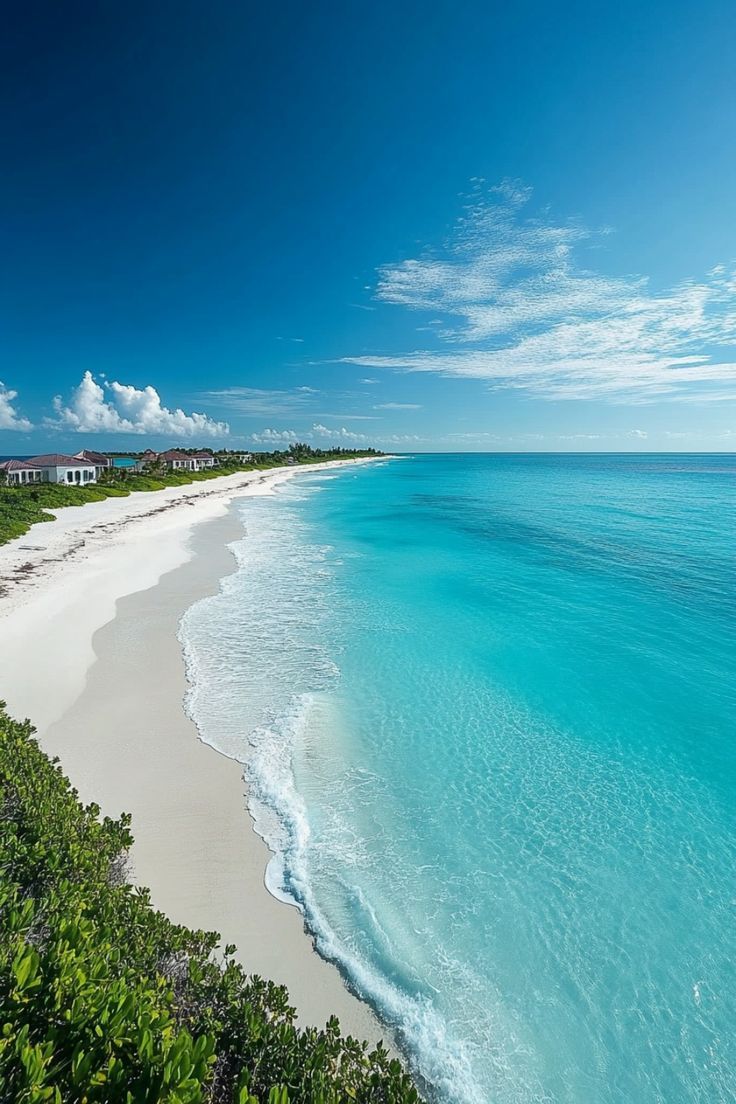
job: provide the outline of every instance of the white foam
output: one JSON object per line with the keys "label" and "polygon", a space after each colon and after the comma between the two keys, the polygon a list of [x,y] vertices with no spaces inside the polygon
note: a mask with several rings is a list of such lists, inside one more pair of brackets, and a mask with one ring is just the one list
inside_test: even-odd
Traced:
{"label": "white foam", "polygon": [[[266,875],[267,888],[276,897],[302,910],[320,955],[337,964],[356,992],[370,1002],[404,1049],[415,1073],[439,1100],[485,1104],[485,1098],[473,1074],[470,1047],[450,1037],[443,1019],[429,997],[408,995],[345,945],[329,922],[315,894],[310,869],[320,859],[314,848],[309,812],[295,781],[294,757],[325,694],[339,680],[339,668],[319,642],[318,627],[333,614],[337,597],[329,586],[337,560],[330,562],[331,548],[314,542],[293,505],[318,488],[312,480],[278,490],[278,501],[251,500],[242,506],[247,537],[232,544],[239,571],[223,580],[219,594],[200,601],[186,613],[180,629],[189,685],[186,707],[203,740],[242,763],[249,790],[249,806],[255,827],[272,852]],[[363,893],[354,887],[355,915],[362,918],[365,932],[380,943],[383,957],[390,955],[391,939]],[[344,847],[355,847],[354,832],[346,826]]]}

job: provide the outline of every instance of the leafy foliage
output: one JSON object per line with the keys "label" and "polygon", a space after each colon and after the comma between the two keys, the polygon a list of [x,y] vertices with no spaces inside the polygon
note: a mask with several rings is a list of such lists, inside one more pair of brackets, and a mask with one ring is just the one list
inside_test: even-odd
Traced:
{"label": "leafy foliage", "polygon": [[220,453],[218,467],[195,472],[181,470],[171,471],[163,465],[151,464],[144,472],[138,473],[123,469],[108,469],[97,483],[87,486],[47,483],[43,482],[24,485],[0,485],[0,545],[25,534],[34,523],[54,520],[52,510],[65,506],[80,505],[114,496],[124,496],[136,491],[152,491],[208,480],[240,471],[267,469],[291,462],[302,464],[377,454],[372,449],[359,452],[341,449],[321,450],[305,445],[293,445],[288,452],[255,453],[251,462],[242,465],[231,453]]}
{"label": "leafy foliage", "polygon": [[369,1053],[366,1044],[342,1037],[334,1017],[323,1030],[296,1028],[286,989],[256,977],[246,977],[228,946],[220,960],[217,955],[218,935],[179,927],[151,908],[147,891],[131,887],[124,878],[124,856],[132,841],[129,817],[100,819],[97,805],[82,806],[57,762],[49,760],[36,744],[30,724],[12,721],[0,702],[0,1098],[20,1104],[122,1104],[226,1102],[236,1104],[334,1104],[350,1101],[378,1104],[416,1104],[420,1099],[398,1062],[381,1047]]}

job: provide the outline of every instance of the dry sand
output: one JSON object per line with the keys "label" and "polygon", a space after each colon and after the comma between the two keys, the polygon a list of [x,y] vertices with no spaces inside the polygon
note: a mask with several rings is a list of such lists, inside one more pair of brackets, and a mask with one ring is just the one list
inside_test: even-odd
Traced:
{"label": "dry sand", "polygon": [[44,750],[57,756],[84,801],[97,801],[107,815],[132,812],[135,842],[131,855],[133,880],[150,888],[153,902],[176,922],[220,932],[223,942],[235,943],[244,968],[287,985],[301,1023],[319,1025],[337,1013],[344,1030],[374,1042],[385,1035],[367,1006],[348,992],[336,968],[317,956],[298,910],[271,897],[263,881],[269,853],[249,822],[241,767],[202,743],[184,711],[185,671],[176,629],[183,612],[200,597],[216,591],[221,578],[236,567],[226,544],[243,532],[228,506],[235,495],[270,492],[279,481],[315,467],[238,476],[60,511],[57,522],[34,526],[30,534],[0,550],[0,687],[11,713],[34,720]]}

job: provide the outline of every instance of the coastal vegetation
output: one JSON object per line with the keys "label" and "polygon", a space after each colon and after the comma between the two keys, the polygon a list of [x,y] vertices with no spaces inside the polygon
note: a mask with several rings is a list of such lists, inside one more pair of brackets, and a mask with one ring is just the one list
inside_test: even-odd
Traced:
{"label": "coastal vegetation", "polygon": [[322,1029],[297,1029],[285,989],[260,978],[246,976],[234,958],[234,946],[219,952],[217,935],[175,925],[151,907],[147,891],[127,883],[124,858],[132,842],[129,817],[101,818],[97,805],[83,806],[57,763],[41,752],[29,723],[13,721],[0,702],[0,1098],[20,1104],[201,1104],[339,1104],[349,1101],[377,1104],[417,1104],[419,1095],[401,1066],[381,1045],[370,1053],[366,1044],[342,1036],[335,1018]]}
{"label": "coastal vegetation", "polygon": [[327,450],[315,449],[306,444],[294,443],[288,450],[253,454],[247,462],[240,462],[236,454],[225,452],[215,455],[217,467],[199,471],[171,470],[159,463],[146,464],[142,472],[116,468],[106,469],[96,483],[85,486],[40,482],[23,485],[0,485],[0,545],[25,534],[34,523],[54,520],[53,510],[65,506],[80,505],[114,496],[122,496],[141,491],[151,491],[203,481],[242,471],[265,470],[287,464],[307,464],[377,455],[373,449],[359,451],[336,448]]}

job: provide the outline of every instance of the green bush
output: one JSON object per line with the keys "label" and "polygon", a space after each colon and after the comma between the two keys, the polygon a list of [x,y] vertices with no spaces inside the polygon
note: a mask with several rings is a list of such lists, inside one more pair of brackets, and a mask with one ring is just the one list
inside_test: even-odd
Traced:
{"label": "green bush", "polygon": [[132,887],[125,879],[124,856],[132,841],[129,817],[100,819],[98,806],[83,806],[56,761],[50,761],[35,743],[31,724],[12,721],[0,702],[0,1100],[22,1104],[197,1104],[210,1101],[225,1104],[341,1104],[345,1101],[414,1104],[419,1096],[401,1067],[381,1046],[371,1053],[364,1044],[341,1036],[336,1018],[322,1030],[297,1028],[285,989],[256,977],[247,977],[233,959],[233,946],[217,957],[218,936],[175,925],[151,907],[147,891]]}
{"label": "green bush", "polygon": [[243,471],[266,469],[282,465],[290,455],[300,464],[375,454],[370,450],[366,452],[352,452],[340,449],[323,451],[300,445],[293,446],[288,453],[259,454],[252,463],[242,465],[224,455],[217,468],[198,472],[171,471],[155,467],[143,473],[128,472],[124,469],[108,470],[99,482],[87,487],[64,484],[44,483],[19,486],[0,485],[0,545],[25,534],[34,523],[55,520],[50,511],[56,508],[103,500],[108,497],[121,497],[137,491],[157,491],[166,487],[181,486]]}

